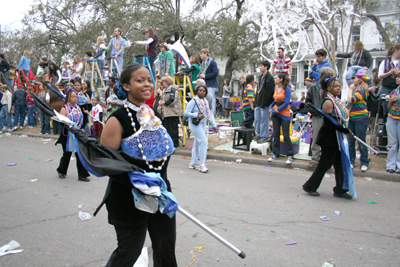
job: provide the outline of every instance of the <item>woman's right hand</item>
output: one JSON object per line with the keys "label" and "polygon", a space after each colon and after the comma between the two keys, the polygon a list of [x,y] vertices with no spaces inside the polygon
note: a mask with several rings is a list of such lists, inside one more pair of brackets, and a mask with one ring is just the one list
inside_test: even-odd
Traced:
{"label": "woman's right hand", "polygon": [[390,103],[391,101],[392,103],[398,100],[398,99],[397,95],[393,95],[390,99]]}
{"label": "woman's right hand", "polygon": [[204,115],[202,114],[198,114],[197,117],[199,120],[203,119],[204,117]]}

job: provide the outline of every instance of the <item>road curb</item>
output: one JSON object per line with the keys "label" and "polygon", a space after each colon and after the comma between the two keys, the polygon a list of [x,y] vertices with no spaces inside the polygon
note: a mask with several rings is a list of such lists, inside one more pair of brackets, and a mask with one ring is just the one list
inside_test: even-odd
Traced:
{"label": "road curb", "polygon": [[[267,167],[272,167],[294,169],[302,169],[308,171],[312,171],[315,169],[309,167],[305,164],[299,163],[295,161],[292,164],[288,165],[283,161],[280,160],[272,162],[268,162],[267,159],[249,158],[245,157],[241,158],[240,156],[230,155],[217,154],[207,153],[207,159],[214,159],[224,161],[230,161],[235,162],[238,158],[242,159],[242,163],[259,165]],[[356,177],[369,177],[375,179],[400,183],[400,174],[391,174],[386,172],[382,172],[372,171],[362,172],[358,169],[353,169],[353,175]],[[12,135],[27,135],[28,137],[43,138],[47,138],[58,139],[58,136],[48,135],[31,134],[20,132],[11,132]],[[173,153],[176,155],[187,156],[191,157],[191,152],[189,151],[177,150]],[[332,168],[326,173],[334,174],[334,169]]]}
{"label": "road curb", "polygon": [[[273,167],[293,169],[302,169],[308,171],[312,171],[315,169],[309,167],[305,164],[299,163],[295,161],[292,164],[288,165],[283,161],[280,160],[272,162],[268,162],[267,159],[250,158],[231,155],[213,154],[207,153],[207,159],[214,159],[224,161],[231,161],[236,162],[236,160],[240,158],[242,161],[242,163],[253,164],[259,165],[267,167]],[[353,175],[356,177],[362,177],[360,178],[369,177],[375,179],[387,181],[398,182],[400,183],[400,174],[391,174],[386,172],[382,172],[372,171],[363,172],[357,169],[353,169]],[[173,154],[177,155],[187,156],[191,157],[191,152],[189,151],[176,150]],[[334,174],[334,169],[332,168],[326,173]]]}

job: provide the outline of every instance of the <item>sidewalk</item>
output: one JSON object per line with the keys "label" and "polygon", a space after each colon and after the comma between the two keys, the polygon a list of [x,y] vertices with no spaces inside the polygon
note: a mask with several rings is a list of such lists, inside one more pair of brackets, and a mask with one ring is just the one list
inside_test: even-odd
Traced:
{"label": "sidewalk", "polygon": [[[291,165],[287,165],[285,162],[285,158],[283,157],[273,162],[268,162],[269,155],[264,157],[257,153],[251,154],[247,151],[240,152],[235,154],[235,153],[229,151],[215,150],[214,146],[217,142],[215,133],[214,135],[209,135],[209,151],[208,149],[207,159],[224,161],[228,164],[237,164],[236,159],[241,159],[243,164],[251,164],[260,165],[267,168],[271,167],[286,168],[296,171],[313,171],[315,168],[309,168],[308,165],[309,161],[295,159]],[[358,177],[363,178],[368,177],[381,180],[396,182],[400,182],[400,174],[391,174],[387,172],[385,168],[386,160],[386,155],[373,155],[371,159],[369,170],[365,172],[361,172],[358,159],[357,159],[355,168],[353,170],[354,177]],[[38,126],[32,129],[25,128],[21,130],[17,130],[10,133],[13,135],[26,135],[29,137],[58,139],[58,135],[48,134],[50,135],[40,135],[40,128]],[[190,139],[186,139],[186,147],[180,146],[180,150],[175,151],[175,155],[183,156],[188,159],[188,164],[191,157],[191,152],[193,137]],[[334,174],[334,169],[332,167],[327,173]]]}

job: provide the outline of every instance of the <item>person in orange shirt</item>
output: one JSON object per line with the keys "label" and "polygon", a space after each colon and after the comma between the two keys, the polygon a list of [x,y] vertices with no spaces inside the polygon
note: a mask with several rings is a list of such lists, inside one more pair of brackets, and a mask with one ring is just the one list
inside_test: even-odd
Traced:
{"label": "person in orange shirt", "polygon": [[290,106],[291,91],[289,86],[289,78],[285,74],[281,73],[275,77],[275,91],[273,96],[274,100],[270,106],[271,119],[273,123],[274,135],[274,154],[268,161],[273,161],[279,157],[280,147],[280,130],[282,125],[282,130],[287,151],[287,157],[286,164],[291,164],[293,160],[293,152],[292,145],[289,133],[290,125],[291,121]]}

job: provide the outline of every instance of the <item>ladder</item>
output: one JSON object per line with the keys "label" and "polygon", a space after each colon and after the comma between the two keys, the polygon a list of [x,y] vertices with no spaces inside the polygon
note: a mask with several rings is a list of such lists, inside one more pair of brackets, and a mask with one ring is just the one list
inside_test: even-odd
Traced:
{"label": "ladder", "polygon": [[[194,93],[191,82],[190,83],[189,75],[187,75],[175,74],[175,84],[179,86],[179,92],[181,97],[181,101],[183,113],[185,112],[186,108],[186,99],[187,93],[186,89],[188,85],[191,95],[191,97],[194,97]],[[182,140],[182,145],[184,148],[186,141],[186,137],[187,131],[189,128],[188,126],[184,126],[180,117],[180,123],[182,127],[182,131],[183,135]],[[183,76],[183,85],[181,85],[180,77]]]}
{"label": "ladder", "polygon": [[110,77],[113,77],[113,69],[115,68],[117,69],[118,77],[115,78],[119,78],[121,74],[121,70],[120,70],[115,58],[113,57],[111,57],[110,62]]}
{"label": "ladder", "polygon": [[[153,71],[152,66],[151,66],[147,56],[142,55],[138,55],[134,57],[134,63],[142,64],[143,65],[143,66],[147,66],[151,75],[153,81],[153,85],[156,86],[156,82]],[[142,57],[143,58],[142,63],[140,59]]]}
{"label": "ladder", "polygon": [[[86,77],[87,70],[89,65],[91,76],[91,84],[93,88],[94,88],[97,95],[97,96],[101,97],[100,96],[98,89],[95,84],[96,84],[95,73],[97,73],[100,78],[101,84],[101,88],[105,89],[105,86],[101,73],[96,59],[92,59],[90,60],[86,60],[86,63],[91,63],[89,64],[85,64],[85,70],[84,74]],[[85,80],[84,78],[83,80]]]}
{"label": "ladder", "polygon": [[[28,79],[27,78],[24,71],[20,69],[17,70],[19,71],[15,74],[18,74],[16,79],[14,79],[14,82],[12,88],[15,88],[15,83],[17,83],[17,87],[20,83],[21,80],[21,85],[25,88],[26,88],[25,84],[22,79],[22,77],[23,76],[25,80],[27,87],[30,87],[31,86]],[[21,77],[21,73],[22,75]]]}

